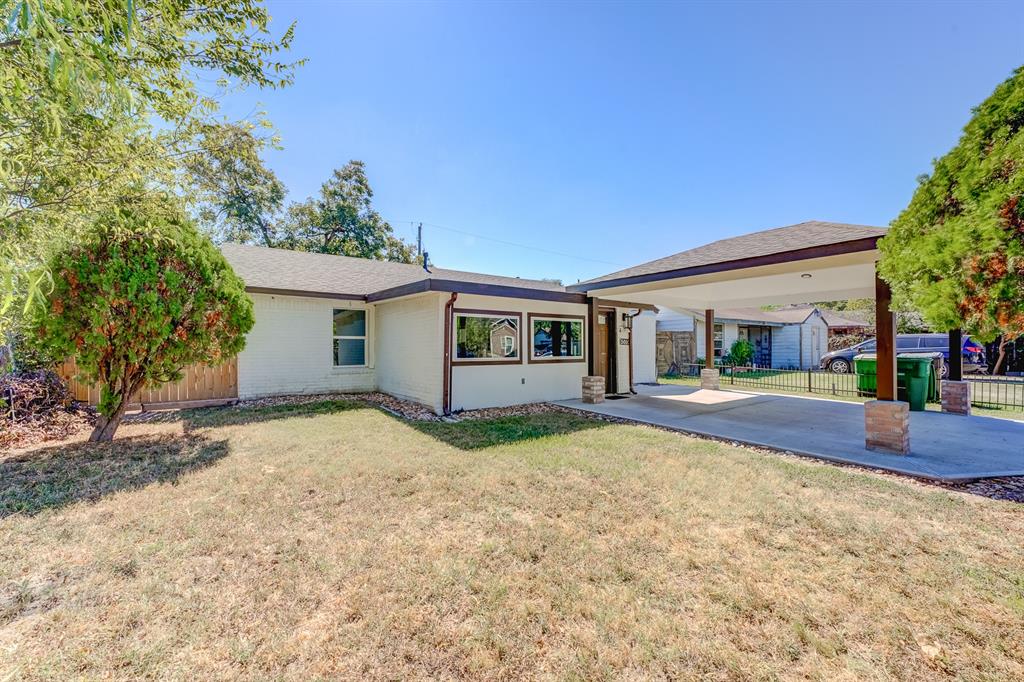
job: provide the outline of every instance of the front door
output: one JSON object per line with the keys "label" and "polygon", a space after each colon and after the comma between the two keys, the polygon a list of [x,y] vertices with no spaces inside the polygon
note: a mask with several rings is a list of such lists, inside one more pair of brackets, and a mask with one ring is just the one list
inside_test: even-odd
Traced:
{"label": "front door", "polygon": [[771,346],[772,344],[771,327],[759,327],[759,333],[754,336],[754,344],[755,350],[754,361],[757,366],[762,367],[771,367],[772,363],[771,357],[772,353]]}
{"label": "front door", "polygon": [[597,354],[596,372],[605,378],[606,392],[610,393],[614,392],[613,379],[613,355],[612,351],[615,347],[612,339],[615,328],[615,315],[614,310],[599,310],[598,315]]}

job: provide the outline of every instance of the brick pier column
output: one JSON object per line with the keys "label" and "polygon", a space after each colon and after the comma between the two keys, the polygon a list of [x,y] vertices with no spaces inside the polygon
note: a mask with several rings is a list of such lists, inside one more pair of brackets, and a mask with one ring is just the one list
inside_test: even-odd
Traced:
{"label": "brick pier column", "polygon": [[941,397],[942,411],[948,413],[964,415],[970,415],[971,411],[970,388],[969,382],[961,380],[957,381],[951,380],[943,380],[941,383]]}
{"label": "brick pier column", "polygon": [[605,399],[605,380],[603,376],[584,376],[582,379],[582,402],[592,404],[603,403]]}
{"label": "brick pier column", "polygon": [[909,404],[904,402],[875,400],[864,404],[865,415],[866,449],[902,455],[907,455],[910,451],[909,426]]}
{"label": "brick pier column", "polygon": [[705,390],[720,390],[720,371],[717,369],[701,369],[701,388]]}
{"label": "brick pier column", "polygon": [[876,272],[875,283],[877,370],[877,400],[865,403],[865,447],[870,450],[887,452],[900,455],[905,455],[910,453],[909,416],[909,404],[897,401],[896,331],[895,316],[891,309],[891,291],[889,286]]}

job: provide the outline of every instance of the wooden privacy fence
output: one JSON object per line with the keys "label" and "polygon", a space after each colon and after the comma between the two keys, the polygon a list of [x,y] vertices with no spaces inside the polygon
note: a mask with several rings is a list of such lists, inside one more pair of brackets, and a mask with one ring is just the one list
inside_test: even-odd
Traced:
{"label": "wooden privacy fence", "polygon": [[[217,366],[198,364],[186,368],[183,379],[174,383],[165,383],[154,389],[140,391],[131,401],[129,409],[172,409],[207,406],[230,403],[238,398],[236,357],[222,364]],[[86,384],[76,379],[77,369],[73,358],[64,362],[58,369],[58,373],[66,380],[75,399],[95,406],[100,400],[100,387]]]}

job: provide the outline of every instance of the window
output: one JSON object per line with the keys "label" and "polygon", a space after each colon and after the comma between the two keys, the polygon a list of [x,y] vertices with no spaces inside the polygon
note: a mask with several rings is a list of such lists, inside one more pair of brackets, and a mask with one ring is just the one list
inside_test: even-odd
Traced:
{"label": "window", "polygon": [[530,361],[548,361],[552,362],[565,361],[583,362],[584,358],[584,318],[578,317],[539,316],[530,314],[529,318],[532,343]]}
{"label": "window", "polygon": [[359,310],[334,309],[333,314],[333,347],[334,365],[339,367],[358,366],[366,366],[366,310]]}
{"label": "window", "polygon": [[916,336],[898,336],[896,342],[896,346],[898,350],[905,350],[918,349],[920,346],[920,338]]}
{"label": "window", "polygon": [[720,357],[723,355],[724,333],[724,328],[722,324],[715,324],[714,327],[713,339],[714,355],[716,357]]}
{"label": "window", "polygon": [[521,316],[517,313],[510,313],[487,311],[455,311],[455,362],[508,363],[520,363],[519,344],[519,330]]}

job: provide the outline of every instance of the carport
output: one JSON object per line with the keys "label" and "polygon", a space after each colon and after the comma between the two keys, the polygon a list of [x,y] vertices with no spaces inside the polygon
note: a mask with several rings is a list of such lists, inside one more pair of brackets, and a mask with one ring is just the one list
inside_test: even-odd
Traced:
{"label": "carport", "polygon": [[[866,449],[904,455],[910,453],[910,426],[909,405],[898,401],[895,341],[895,317],[890,308],[891,293],[887,284],[877,276],[878,240],[886,234],[886,228],[815,221],[725,239],[567,287],[594,297],[618,298],[678,310],[705,310],[705,369],[701,370],[702,389],[719,390],[719,371],[714,367],[713,338],[714,309],[805,303],[856,298],[875,299],[878,369],[878,398],[863,405]],[[960,407],[968,388],[961,380],[960,334],[957,330],[950,334],[950,375],[943,385],[944,406]]]}

